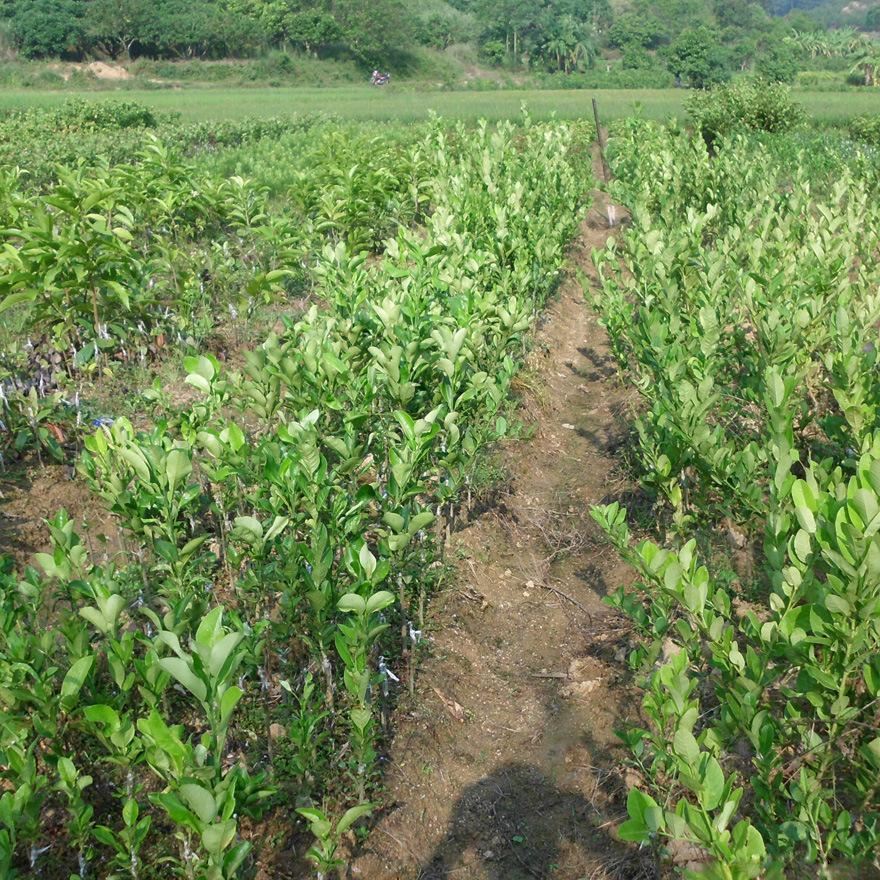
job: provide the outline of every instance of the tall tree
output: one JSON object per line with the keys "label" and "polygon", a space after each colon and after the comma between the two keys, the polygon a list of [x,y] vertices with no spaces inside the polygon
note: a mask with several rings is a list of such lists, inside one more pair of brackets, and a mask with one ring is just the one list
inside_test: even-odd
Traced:
{"label": "tall tree", "polygon": [[668,35],[667,29],[658,19],[652,16],[632,13],[628,13],[616,18],[608,33],[608,41],[611,46],[622,49],[635,46],[651,49],[657,48]]}
{"label": "tall tree", "polygon": [[284,39],[285,20],[293,14],[309,8],[312,4],[301,2],[297,0],[227,0],[226,8],[230,11],[256,22],[269,40],[273,42],[280,42]]}
{"label": "tall tree", "polygon": [[408,5],[402,0],[331,0],[329,11],[338,26],[342,41],[358,59],[369,65],[384,65],[391,54],[402,51],[412,39],[414,24]]}
{"label": "tall tree", "polygon": [[213,58],[244,55],[254,50],[262,41],[262,33],[257,22],[239,13],[222,7],[210,0],[153,0],[153,8],[148,21],[145,47],[150,53],[166,57],[189,58]]}
{"label": "tall tree", "polygon": [[855,51],[855,61],[850,71],[860,73],[863,77],[864,86],[877,86],[877,72],[880,67],[880,46],[872,41],[863,41]]}
{"label": "tall tree", "polygon": [[87,36],[106,52],[114,57],[121,55],[130,57],[133,45],[144,38],[148,32],[150,18],[154,13],[154,4],[149,0],[92,0],[88,4],[84,21]]}
{"label": "tall tree", "polygon": [[520,62],[522,54],[528,47],[528,37],[531,31],[536,30],[543,11],[543,6],[540,0],[478,0],[475,11],[486,32],[504,39],[508,57],[516,63]]}
{"label": "tall tree", "polygon": [[667,62],[669,69],[675,76],[694,88],[704,88],[727,79],[729,74],[726,68],[723,50],[714,32],[704,26],[684,30],[669,47],[667,54]]}
{"label": "tall tree", "polygon": [[551,61],[551,66],[566,73],[578,68],[592,66],[596,53],[596,46],[591,27],[584,22],[576,20],[571,14],[565,14],[557,18],[553,18],[543,26],[547,36],[540,48],[542,55]]}
{"label": "tall tree", "polygon": [[282,22],[284,40],[297,48],[316,55],[320,50],[340,41],[342,34],[340,27],[330,13],[322,9],[313,8],[289,13]]}
{"label": "tall tree", "polygon": [[82,4],[71,0],[26,0],[15,6],[11,21],[11,33],[17,49],[27,58],[41,58],[80,54],[83,48],[85,32],[82,15],[83,9]]}

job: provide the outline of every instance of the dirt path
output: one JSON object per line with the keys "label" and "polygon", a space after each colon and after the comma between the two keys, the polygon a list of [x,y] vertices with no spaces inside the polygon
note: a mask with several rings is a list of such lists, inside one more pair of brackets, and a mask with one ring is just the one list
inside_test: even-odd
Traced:
{"label": "dirt path", "polygon": [[[549,308],[529,365],[525,411],[534,433],[529,440],[506,445],[501,458],[511,480],[496,506],[452,537],[448,558],[459,560],[457,585],[434,605],[436,627],[430,631],[430,657],[420,668],[417,689],[392,745],[385,803],[389,804],[350,875],[369,880],[403,880],[556,878],[560,880],[634,880],[651,877],[650,867],[612,837],[612,828],[626,811],[615,728],[633,712],[637,697],[629,688],[624,662],[628,629],[600,599],[630,575],[600,538],[588,515],[590,505],[618,497],[627,487],[613,453],[625,430],[626,393],[615,380],[604,332],[586,305],[577,278],[569,276]],[[569,260],[594,277],[590,253],[608,237],[603,194],[594,192],[594,205]]]}

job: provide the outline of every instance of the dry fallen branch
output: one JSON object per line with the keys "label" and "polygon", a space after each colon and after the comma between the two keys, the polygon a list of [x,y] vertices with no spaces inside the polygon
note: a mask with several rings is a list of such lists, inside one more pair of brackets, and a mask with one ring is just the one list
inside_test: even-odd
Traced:
{"label": "dry fallen branch", "polygon": [[[584,605],[564,591],[542,582],[536,585],[548,591],[569,602],[578,608],[592,620],[592,613]],[[530,589],[536,586],[534,582],[528,581],[525,585]]]}
{"label": "dry fallen branch", "polygon": [[446,709],[452,717],[461,722],[465,721],[465,710],[458,702],[446,696],[437,688],[432,686],[432,689],[440,699]]}

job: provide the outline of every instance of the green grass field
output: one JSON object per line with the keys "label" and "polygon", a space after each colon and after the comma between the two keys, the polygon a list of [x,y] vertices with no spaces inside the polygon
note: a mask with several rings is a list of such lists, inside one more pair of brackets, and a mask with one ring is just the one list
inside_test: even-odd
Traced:
{"label": "green grass field", "polygon": [[[161,110],[179,111],[185,119],[200,120],[325,111],[348,119],[412,121],[425,118],[430,110],[451,118],[496,120],[517,115],[523,102],[535,118],[546,118],[554,114],[562,118],[576,118],[591,114],[591,97],[598,97],[603,118],[610,119],[632,114],[637,105],[646,117],[663,118],[680,113],[685,90],[514,90],[483,92],[409,91],[402,88],[376,89],[366,86],[348,86],[336,88],[200,88],[156,90],[124,90],[105,92],[45,92],[29,90],[0,90],[0,110],[33,106],[53,106],[76,94],[90,100],[127,99],[137,100]],[[880,112],[880,89],[844,92],[797,92],[796,97],[818,121],[831,122],[853,116]]]}

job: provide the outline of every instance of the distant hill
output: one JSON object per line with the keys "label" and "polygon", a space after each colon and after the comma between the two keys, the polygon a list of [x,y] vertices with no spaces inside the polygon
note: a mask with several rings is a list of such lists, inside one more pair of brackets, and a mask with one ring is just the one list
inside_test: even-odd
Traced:
{"label": "distant hill", "polygon": [[764,5],[772,15],[783,16],[798,10],[808,13],[815,21],[824,27],[853,27],[861,29],[867,27],[869,12],[873,9],[880,11],[880,4],[874,0],[767,0]]}

